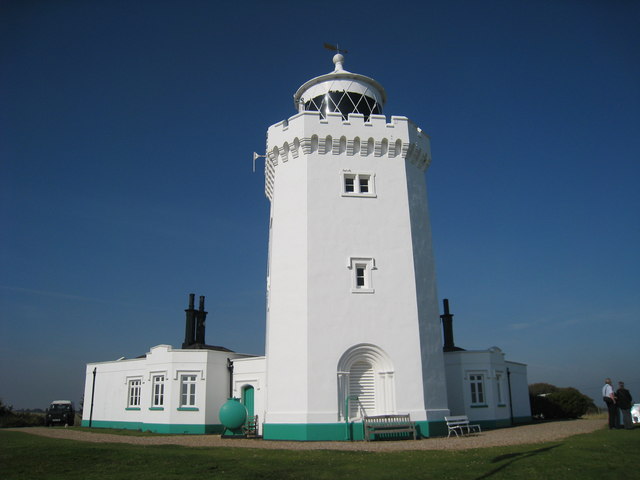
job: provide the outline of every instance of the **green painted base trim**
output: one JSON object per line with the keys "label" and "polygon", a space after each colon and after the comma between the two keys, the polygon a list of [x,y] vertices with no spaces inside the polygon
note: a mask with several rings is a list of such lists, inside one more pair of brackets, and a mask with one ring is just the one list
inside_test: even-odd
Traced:
{"label": "green painted base trim", "polygon": [[269,440],[319,441],[354,440],[363,440],[362,423],[332,423],[330,424],[263,424],[263,438]]}
{"label": "green painted base trim", "polygon": [[[348,424],[341,422],[342,423],[319,424],[263,424],[263,439],[268,440],[311,441],[360,441],[364,440],[364,432],[362,422],[349,422]],[[445,436],[447,431],[446,422],[442,421],[421,421],[416,423],[417,438],[425,438],[435,436]]]}
{"label": "green painted base trim", "polygon": [[164,409],[164,407],[149,407],[149,410],[152,411],[163,411]]}
{"label": "green painted base trim", "polygon": [[142,409],[139,407],[126,407],[125,410],[130,411],[139,411]]}
{"label": "green painted base trim", "polygon": [[423,421],[415,422],[419,434],[419,438],[424,438],[446,436],[448,429],[447,431],[446,421],[443,420],[439,421]]}
{"label": "green painted base trim", "polygon": [[[224,426],[217,424],[201,425],[203,424],[162,424],[138,422],[112,421],[92,420],[92,428],[106,428],[131,430],[148,431],[155,433],[184,434],[221,434],[224,430]],[[89,427],[89,420],[82,420],[81,427]]]}
{"label": "green painted base trim", "polygon": [[199,408],[193,407],[179,407],[178,406],[177,411],[199,411]]}
{"label": "green painted base trim", "polygon": [[532,416],[524,416],[520,417],[514,417],[514,424],[519,425],[532,423],[534,421],[533,420]]}
{"label": "green painted base trim", "polygon": [[472,421],[469,423],[477,424],[481,426],[482,430],[490,430],[494,429],[507,428],[516,425],[520,425],[527,424],[532,422],[532,417],[528,416],[526,417],[514,417],[513,421],[513,425],[510,418],[490,420]]}

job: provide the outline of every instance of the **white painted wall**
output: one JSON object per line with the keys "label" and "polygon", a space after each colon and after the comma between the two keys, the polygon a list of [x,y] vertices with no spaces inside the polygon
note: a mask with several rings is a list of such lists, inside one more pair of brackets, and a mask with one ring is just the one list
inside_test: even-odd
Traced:
{"label": "white painted wall", "polygon": [[[213,350],[175,349],[168,345],[161,345],[151,348],[145,358],[93,363],[87,364],[84,398],[83,421],[90,421],[93,373],[96,368],[96,378],[92,421],[121,422],[141,422],[151,424],[207,425],[219,424],[218,410],[228,397],[229,375],[227,369],[227,358],[245,357],[240,354]],[[179,411],[180,393],[180,377],[181,373],[195,373],[197,378],[196,391],[196,403],[197,411]],[[164,410],[151,410],[152,402],[152,374],[165,373]],[[141,401],[140,410],[127,410],[128,380],[134,378],[141,378]]]}
{"label": "white painted wall", "polygon": [[525,418],[531,416],[531,410],[528,387],[527,366],[523,364],[514,362],[507,361],[505,362],[511,373],[511,386],[513,402],[513,415],[517,418]]}
{"label": "white painted wall", "polygon": [[[511,373],[511,394],[514,417],[529,417],[530,413],[526,372],[526,365],[512,362],[505,361],[504,354],[499,348],[494,347],[488,350],[445,352],[444,357],[446,369],[448,399],[452,415],[467,415],[472,421],[489,421],[510,419],[509,395],[507,367]],[[476,407],[472,406],[469,378],[470,373],[483,374],[485,382],[486,407]],[[499,401],[498,388],[498,374],[501,378],[502,403]]]}
{"label": "white painted wall", "polygon": [[233,397],[238,398],[242,398],[242,391],[245,386],[252,386],[254,389],[254,414],[258,415],[258,434],[262,433],[261,428],[265,415],[266,379],[266,357],[254,357],[252,358],[239,358],[234,360],[233,385]]}
{"label": "white painted wall", "polygon": [[[322,120],[317,112],[303,112],[268,129],[268,170],[272,171],[271,200],[271,218],[266,351],[268,384],[266,422],[271,423],[329,423],[338,421],[337,365],[344,352],[358,343],[370,343],[382,349],[392,361],[395,389],[395,411],[411,414],[413,420],[440,419],[448,412],[424,171],[430,160],[429,138],[405,117],[392,117],[389,124],[384,116],[373,115],[367,124],[362,115],[351,115],[345,123],[337,113]],[[348,267],[350,257],[375,258],[376,269],[371,273],[375,294],[351,293],[352,272]],[[376,198],[342,197],[342,173],[348,172],[375,175]],[[373,138],[373,152],[350,152],[350,143],[358,139],[363,148]]]}

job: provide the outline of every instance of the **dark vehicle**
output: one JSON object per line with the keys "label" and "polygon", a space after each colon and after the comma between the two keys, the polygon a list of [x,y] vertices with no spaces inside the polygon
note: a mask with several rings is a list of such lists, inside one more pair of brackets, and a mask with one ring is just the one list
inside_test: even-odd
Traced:
{"label": "dark vehicle", "polygon": [[72,402],[68,400],[56,400],[51,403],[45,414],[45,426],[60,425],[69,426],[73,426],[74,424],[75,411]]}

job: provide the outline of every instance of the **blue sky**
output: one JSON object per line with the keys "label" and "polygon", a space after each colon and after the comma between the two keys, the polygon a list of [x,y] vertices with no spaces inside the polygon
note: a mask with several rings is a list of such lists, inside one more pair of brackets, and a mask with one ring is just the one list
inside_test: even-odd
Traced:
{"label": "blue sky", "polygon": [[349,51],[344,68],[376,78],[388,92],[385,115],[407,115],[432,137],[433,162],[427,174],[439,296],[451,299],[456,344],[469,350],[500,346],[509,359],[529,364],[529,381],[576,387],[597,400],[604,376],[625,381],[635,398],[640,398],[637,337],[640,315],[640,140],[640,3],[620,0],[569,0],[376,2],[49,1],[2,1],[0,12],[0,398],[18,408],[41,408],[55,398],[82,399],[85,363],[137,356],[162,343],[180,346],[184,336],[184,310],[189,292],[207,296],[207,342],[242,352],[263,354],[268,202],[263,193],[263,174],[251,171],[251,152],[264,153],[267,127],[294,114],[292,95],[304,81],[332,70],[331,53],[322,48],[323,42],[338,43]]}

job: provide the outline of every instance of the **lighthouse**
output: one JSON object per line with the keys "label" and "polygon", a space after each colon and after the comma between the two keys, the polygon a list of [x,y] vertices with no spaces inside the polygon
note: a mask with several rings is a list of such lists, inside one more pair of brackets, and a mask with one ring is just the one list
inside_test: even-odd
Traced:
{"label": "lighthouse", "polygon": [[345,70],[345,57],[339,53],[333,57],[334,71],[307,81],[294,94],[295,115],[268,128],[265,171],[265,192],[270,202],[268,265],[267,278],[266,391],[263,433],[265,439],[310,440],[341,440],[350,434],[348,426],[362,422],[365,416],[408,413],[423,437],[429,435],[430,425],[442,424],[445,415],[449,414],[425,175],[431,160],[429,136],[406,117],[383,115],[387,92],[375,79]]}
{"label": "lighthouse", "polygon": [[[334,441],[370,439],[372,435],[363,433],[367,424],[398,419],[402,436],[429,437],[447,434],[446,415],[464,415],[484,429],[531,422],[526,365],[507,360],[499,347],[470,351],[454,345],[452,317],[446,298],[443,315],[439,316],[425,174],[431,161],[429,137],[406,117],[383,115],[387,92],[375,79],[344,70],[344,55],[333,56],[334,71],[307,81],[294,93],[294,115],[268,128],[264,190],[270,202],[265,356],[256,356],[205,343],[204,295],[197,312],[194,308],[194,294],[190,294],[182,349],[163,343],[134,358],[93,362],[86,365],[85,398],[91,399],[91,407],[84,410],[82,426],[144,430],[165,433],[222,433],[226,428],[271,440]],[[227,415],[230,403],[234,408],[233,419]],[[444,345],[439,325],[442,318]]]}

